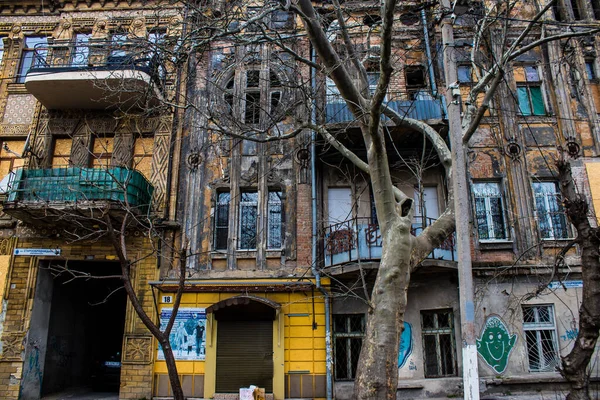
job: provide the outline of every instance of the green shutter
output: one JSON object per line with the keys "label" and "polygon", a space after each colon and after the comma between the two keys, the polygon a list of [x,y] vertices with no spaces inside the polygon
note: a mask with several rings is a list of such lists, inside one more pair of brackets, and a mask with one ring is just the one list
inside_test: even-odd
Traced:
{"label": "green shutter", "polygon": [[517,89],[517,93],[520,112],[523,115],[531,115],[531,108],[529,102],[529,96],[527,91],[527,87],[518,87]]}
{"label": "green shutter", "polygon": [[530,87],[531,102],[533,106],[533,115],[546,115],[543,99],[540,87]]}

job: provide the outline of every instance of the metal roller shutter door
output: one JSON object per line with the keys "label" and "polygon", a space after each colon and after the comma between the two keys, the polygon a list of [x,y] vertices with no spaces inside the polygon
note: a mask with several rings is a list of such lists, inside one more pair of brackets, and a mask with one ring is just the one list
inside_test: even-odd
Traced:
{"label": "metal roller shutter door", "polygon": [[263,388],[268,392],[272,392],[273,372],[273,321],[218,321],[217,344],[216,377],[216,393],[238,393],[239,388],[254,385]]}

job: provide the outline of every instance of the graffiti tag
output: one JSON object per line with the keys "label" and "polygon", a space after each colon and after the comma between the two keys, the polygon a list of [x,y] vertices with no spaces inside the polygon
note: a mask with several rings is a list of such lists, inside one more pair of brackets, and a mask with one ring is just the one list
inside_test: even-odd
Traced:
{"label": "graffiti tag", "polygon": [[571,330],[566,330],[565,334],[560,336],[563,341],[571,340],[575,340],[577,337],[578,333],[578,329],[569,329]]}

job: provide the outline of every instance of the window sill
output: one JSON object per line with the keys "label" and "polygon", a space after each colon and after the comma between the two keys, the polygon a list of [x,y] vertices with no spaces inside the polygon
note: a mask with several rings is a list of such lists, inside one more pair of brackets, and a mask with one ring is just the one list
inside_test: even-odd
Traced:
{"label": "window sill", "polygon": [[545,248],[550,248],[563,247],[568,243],[574,240],[574,238],[569,238],[549,239],[544,239],[543,237],[542,242],[542,246]]}
{"label": "window sill", "polygon": [[[240,259],[255,258],[257,257],[257,250],[236,250],[235,255],[236,259]],[[227,250],[212,250],[211,253],[211,259],[227,259],[228,255]],[[282,256],[283,250],[267,250],[266,254],[266,258],[279,258]]]}
{"label": "window sill", "polygon": [[480,250],[513,250],[513,241],[508,239],[502,240],[479,240]]}

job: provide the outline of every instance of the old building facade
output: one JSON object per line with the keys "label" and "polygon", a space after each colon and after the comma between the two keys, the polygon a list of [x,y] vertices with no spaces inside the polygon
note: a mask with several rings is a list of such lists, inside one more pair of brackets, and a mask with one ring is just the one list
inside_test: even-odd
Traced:
{"label": "old building facade", "polygon": [[[301,18],[279,6],[253,3],[231,10],[221,4],[119,1],[0,1],[2,58],[0,62],[0,164],[3,214],[0,218],[0,288],[3,292],[0,320],[0,397],[33,399],[78,386],[92,386],[108,371],[115,375],[120,398],[162,398],[172,396],[162,349],[141,322],[120,287],[88,276],[120,275],[117,251],[103,232],[107,224],[127,231],[125,247],[134,266],[133,285],[144,309],[158,324],[171,317],[181,262],[186,266],[186,281],[171,340],[184,393],[191,398],[219,398],[255,383],[275,398],[350,398],[369,308],[368,301],[382,253],[382,243],[369,178],[318,135],[316,127],[324,127],[361,158],[365,153],[359,128],[335,84],[310,62],[320,63],[303,34]],[[466,150],[471,216],[471,239],[475,292],[473,310],[461,310],[456,246],[452,236],[423,260],[412,275],[398,361],[398,398],[454,397],[462,393],[461,313],[472,312],[476,323],[480,390],[489,393],[566,389],[556,367],[576,338],[581,285],[579,249],[563,250],[575,234],[562,209],[554,160],[562,154],[570,159],[578,187],[599,207],[597,156],[600,149],[598,36],[536,46],[514,60]],[[393,41],[395,70],[384,102],[397,113],[429,125],[448,143],[448,98],[466,106],[468,93],[481,77],[471,61],[473,26],[483,16],[477,4],[453,18],[458,79],[453,96],[445,97],[443,43],[436,8],[398,13]],[[447,174],[433,146],[418,131],[384,120],[394,184],[416,200],[412,231],[416,236],[444,213],[448,200]],[[337,49],[345,46],[340,26],[347,25],[372,93],[377,83],[380,22],[379,8],[359,1],[345,4],[345,25],[335,19],[330,3],[314,2],[328,26],[327,38]],[[569,23],[598,26],[600,4],[563,1],[543,17],[557,32]],[[544,5],[524,3],[516,12],[515,32]],[[348,62],[349,71],[357,82],[360,73]],[[225,26],[236,35],[216,35]]]}

